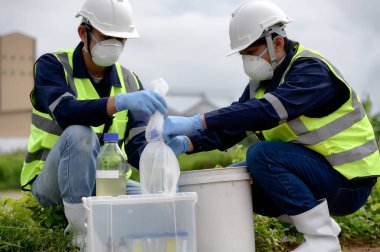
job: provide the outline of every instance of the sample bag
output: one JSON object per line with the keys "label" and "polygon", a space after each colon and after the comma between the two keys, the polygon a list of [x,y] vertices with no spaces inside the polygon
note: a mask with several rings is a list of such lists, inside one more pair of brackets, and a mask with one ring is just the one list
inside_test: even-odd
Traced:
{"label": "sample bag", "polygon": [[[140,161],[140,180],[142,191],[142,193],[158,193],[175,194],[179,177],[180,170],[177,158],[171,148],[164,142],[163,135],[164,116],[157,110],[151,117],[146,128],[145,136],[148,143],[141,154]],[[152,81],[151,85],[151,89],[164,97],[168,90],[168,86],[165,80],[161,78]]]}

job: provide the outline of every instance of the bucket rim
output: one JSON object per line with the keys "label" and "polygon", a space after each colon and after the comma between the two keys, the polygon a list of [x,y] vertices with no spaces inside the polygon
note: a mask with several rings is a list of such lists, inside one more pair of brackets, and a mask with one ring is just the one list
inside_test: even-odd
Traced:
{"label": "bucket rim", "polygon": [[222,182],[230,182],[248,180],[246,181],[251,181],[251,178],[245,166],[239,167],[232,167],[216,168],[196,170],[181,172],[178,183],[179,186],[202,184]]}

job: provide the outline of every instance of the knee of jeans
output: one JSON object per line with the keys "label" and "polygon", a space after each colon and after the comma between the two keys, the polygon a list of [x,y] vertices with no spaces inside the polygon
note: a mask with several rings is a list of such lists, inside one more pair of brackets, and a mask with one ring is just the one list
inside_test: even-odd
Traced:
{"label": "knee of jeans", "polygon": [[248,148],[246,157],[246,161],[249,172],[250,171],[256,168],[265,160],[266,152],[268,144],[267,142],[259,142],[257,143],[252,145]]}
{"label": "knee of jeans", "polygon": [[32,188],[31,193],[33,197],[37,202],[40,206],[44,207],[55,206],[62,205],[62,202],[60,198],[57,198],[58,201],[55,201],[51,199],[43,194],[39,192],[35,192],[37,191],[33,188],[35,187],[33,185]]}
{"label": "knee of jeans", "polygon": [[95,150],[98,152],[100,148],[99,140],[98,140],[97,136],[93,130],[89,127],[88,126],[76,125],[72,125],[67,128],[64,131],[68,137],[70,142],[71,142],[73,148],[74,148],[79,152],[87,152]]}

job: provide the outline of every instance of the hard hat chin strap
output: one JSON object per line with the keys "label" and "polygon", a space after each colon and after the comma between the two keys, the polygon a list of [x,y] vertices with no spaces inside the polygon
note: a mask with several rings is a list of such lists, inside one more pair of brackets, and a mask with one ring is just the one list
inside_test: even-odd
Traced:
{"label": "hard hat chin strap", "polygon": [[270,61],[272,66],[273,71],[276,69],[277,65],[276,60],[277,60],[273,47],[272,34],[275,33],[283,37],[286,37],[285,26],[284,24],[277,24],[270,27],[264,31],[265,40],[266,40],[268,48]]}
{"label": "hard hat chin strap", "polygon": [[264,34],[266,41],[269,53],[271,64],[273,71],[275,70],[277,65],[276,62],[277,58],[276,58],[273,46],[272,35],[274,33],[275,33],[283,37],[287,37],[285,29],[284,31],[285,25],[283,24],[277,24],[267,28],[264,32]]}
{"label": "hard hat chin strap", "polygon": [[269,53],[270,60],[273,71],[275,70],[277,65],[276,63],[277,59],[274,51],[272,37],[271,39],[271,34],[269,34],[265,36],[266,42],[267,42],[267,46]]}

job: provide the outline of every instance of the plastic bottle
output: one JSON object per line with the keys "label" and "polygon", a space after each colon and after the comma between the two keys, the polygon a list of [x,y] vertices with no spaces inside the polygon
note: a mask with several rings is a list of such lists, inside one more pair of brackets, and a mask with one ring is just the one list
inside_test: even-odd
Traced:
{"label": "plastic bottle", "polygon": [[126,172],[127,162],[125,157],[123,153],[119,147],[117,143],[118,139],[118,133],[104,133],[104,144],[100,152],[99,156],[97,160],[96,181],[96,196],[112,196],[125,195],[126,189]]}

